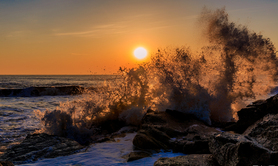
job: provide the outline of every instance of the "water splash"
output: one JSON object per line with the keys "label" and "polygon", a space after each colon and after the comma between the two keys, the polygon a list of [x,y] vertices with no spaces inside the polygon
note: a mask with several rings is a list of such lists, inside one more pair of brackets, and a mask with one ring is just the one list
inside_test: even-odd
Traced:
{"label": "water splash", "polygon": [[45,132],[63,136],[72,137],[77,140],[90,136],[99,131],[97,126],[110,121],[120,121],[126,124],[139,125],[140,121],[147,109],[152,109],[156,111],[163,111],[167,109],[174,109],[183,112],[193,114],[208,124],[212,121],[234,121],[236,117],[234,116],[236,111],[245,105],[244,99],[255,98],[270,92],[271,88],[277,82],[278,64],[275,48],[271,41],[241,25],[238,26],[229,21],[229,17],[224,8],[212,11],[205,8],[200,16],[200,24],[204,27],[204,40],[208,40],[209,44],[196,53],[192,52],[189,47],[159,49],[156,53],[151,56],[151,60],[131,69],[121,68],[119,72],[121,79],[117,81],[112,81],[108,82],[96,92],[88,92],[83,99],[69,103],[65,103],[55,110],[40,113],[42,122],[45,127]]}

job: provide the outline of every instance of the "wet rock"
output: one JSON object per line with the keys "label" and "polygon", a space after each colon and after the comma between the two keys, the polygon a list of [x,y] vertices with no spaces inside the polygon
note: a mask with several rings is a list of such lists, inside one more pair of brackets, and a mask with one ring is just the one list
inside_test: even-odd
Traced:
{"label": "wet rock", "polygon": [[266,100],[259,100],[244,108],[237,112],[239,119],[237,122],[237,123],[227,127],[226,128],[225,130],[234,131],[238,133],[242,133],[250,126],[263,117],[268,114],[277,114],[278,112],[278,94],[274,96],[269,98]]}
{"label": "wet rock", "polygon": [[176,140],[172,142],[173,146],[173,151],[176,152],[181,152],[185,154],[210,154],[209,148],[208,145],[208,140],[193,140],[183,139],[181,140]]}
{"label": "wet rock", "polygon": [[14,166],[14,164],[10,161],[0,161],[0,166]]}
{"label": "wet rock", "polygon": [[154,164],[154,166],[218,166],[217,162],[214,160],[211,154],[190,154],[192,155],[180,156],[169,158],[159,158]]}
{"label": "wet rock", "polygon": [[53,158],[55,157],[69,155],[79,151],[83,148],[85,148],[75,141],[70,139],[56,136],[50,135],[43,133],[41,134],[37,134],[29,135],[25,138],[21,144],[15,145],[7,149],[7,150],[0,158],[1,160],[10,161],[11,161],[16,164],[21,164],[26,162],[26,161],[30,162],[38,160],[40,158]]}
{"label": "wet rock", "polygon": [[244,135],[247,135],[253,138],[259,143],[265,147],[269,149],[274,151],[278,151],[278,114],[274,115],[268,114],[270,115],[266,115],[265,117],[258,121],[253,125],[248,128],[244,133]]}
{"label": "wet rock", "polygon": [[151,149],[155,150],[164,149],[169,149],[169,143],[170,137],[166,134],[165,133],[160,131],[155,128],[151,127],[148,127],[150,128],[139,130],[138,133],[136,135],[133,140],[133,145],[140,149]]}
{"label": "wet rock", "polygon": [[180,138],[175,138],[171,139],[171,143],[173,151],[176,152],[181,152],[187,154],[210,154],[209,148],[208,144],[210,139],[210,136],[215,133],[220,133],[220,131],[214,128],[207,126],[194,124],[186,129],[187,135],[183,136]]}
{"label": "wet rock", "polygon": [[266,165],[278,163],[278,155],[277,151],[272,151],[264,147],[256,142],[257,141],[252,138],[247,136],[225,132],[226,133],[216,134],[211,137],[209,144],[209,149],[213,156],[220,165],[227,166],[239,166],[243,165],[247,166],[258,165]]}
{"label": "wet rock", "polygon": [[132,152],[122,157],[125,158],[127,161],[128,162],[140,159],[147,157],[150,157],[151,155],[151,153],[141,151],[139,152]]}
{"label": "wet rock", "polygon": [[[185,128],[189,127],[192,124],[198,123],[202,123],[195,118],[191,118],[184,116],[186,115],[179,116],[178,118],[174,115],[173,117],[173,111],[168,110],[164,112],[156,112],[149,110],[148,111],[144,117],[143,116],[141,127],[137,134],[133,140],[133,142],[134,146],[140,149],[151,149],[155,150],[164,149],[169,149],[170,147],[170,142],[171,137],[174,137],[180,135],[184,135],[185,133]],[[185,119],[183,120],[180,118],[184,117]],[[186,117],[188,120],[187,122]]]}
{"label": "wet rock", "polygon": [[149,149],[158,151],[162,149],[166,150],[173,149],[178,152],[193,153],[209,153],[208,148],[209,133],[220,132],[220,131],[205,125],[205,123],[199,120],[195,117],[193,115],[181,113],[181,112],[171,110],[167,110],[164,112],[160,112],[148,111],[142,120],[142,124],[140,129],[135,137],[133,141],[134,146],[140,149],[148,150]]}
{"label": "wet rock", "polygon": [[138,129],[137,127],[133,126],[127,126],[123,127],[116,132],[109,134],[105,133],[107,134],[96,134],[93,136],[91,136],[91,138],[93,141],[93,143],[97,143],[110,142],[115,142],[115,138],[125,137],[126,135],[126,133],[133,133],[137,131]]}

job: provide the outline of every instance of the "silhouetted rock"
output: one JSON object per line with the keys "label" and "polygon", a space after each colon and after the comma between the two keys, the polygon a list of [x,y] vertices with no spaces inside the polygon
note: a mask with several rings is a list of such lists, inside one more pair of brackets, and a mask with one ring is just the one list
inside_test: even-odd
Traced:
{"label": "silhouetted rock", "polygon": [[277,114],[278,112],[278,94],[276,95],[271,97],[265,100],[259,100],[244,108],[237,112],[239,119],[236,124],[226,127],[225,131],[226,130],[234,131],[238,133],[243,133],[249,126],[253,124],[257,121],[263,117],[268,114]]}
{"label": "silhouetted rock", "polygon": [[[23,89],[0,89],[0,97],[25,97],[42,96],[47,96],[66,95],[73,95],[82,94],[85,90],[85,88],[78,86],[64,86],[60,87],[31,87]],[[95,90],[91,88],[87,90]]]}
{"label": "silhouetted rock", "polygon": [[270,115],[266,115],[265,117],[258,121],[253,125],[248,128],[244,133],[244,135],[247,135],[254,138],[259,143],[265,147],[269,149],[274,151],[278,151],[278,114],[274,115],[268,114]]}
{"label": "silhouetted rock", "polygon": [[66,138],[50,135],[43,133],[41,134],[37,134],[29,135],[25,138],[21,144],[15,145],[7,149],[7,150],[0,158],[2,160],[8,161],[12,161],[13,163],[20,164],[26,162],[28,159],[28,162],[36,161],[40,158],[53,158],[55,157],[69,155],[74,153],[83,148],[85,147],[80,145],[80,144],[73,140]]}
{"label": "silhouetted rock", "polygon": [[176,138],[172,138],[171,141],[172,148],[174,152],[181,152],[187,154],[210,154],[209,148],[208,144],[210,139],[210,136],[215,133],[219,133],[220,131],[208,126],[197,124],[196,124],[189,126],[186,130],[186,132],[187,134],[181,137]]}
{"label": "silhouetted rock", "polygon": [[134,146],[140,149],[149,150],[154,150],[158,151],[162,149],[166,150],[173,149],[178,152],[195,153],[209,153],[208,148],[208,139],[210,134],[219,131],[215,129],[205,125],[205,123],[199,120],[194,116],[189,114],[185,114],[177,111],[169,110],[164,111],[166,112],[160,112],[148,111],[142,120],[141,128],[138,132],[133,141]]}
{"label": "silhouetted rock", "polygon": [[211,137],[209,144],[209,147],[210,151],[219,164],[223,166],[250,166],[254,165],[273,164],[278,163],[278,155],[277,151],[272,151],[268,149],[257,143],[254,139],[250,137],[237,134],[233,134],[226,132],[225,133],[217,134]]}
{"label": "silhouetted rock", "polygon": [[10,161],[0,161],[0,166],[14,166],[14,164]]}
{"label": "silhouetted rock", "polygon": [[[124,137],[126,136],[126,133],[132,133],[137,131],[138,129],[137,127],[133,126],[126,126],[121,128],[117,131],[112,133],[107,132],[107,131],[102,129],[96,132],[95,133],[94,135],[90,136],[90,139],[92,143],[96,143],[109,142],[115,142],[115,138]],[[118,124],[113,127],[118,126],[119,126],[119,124]],[[113,123],[116,123],[116,121],[113,121]],[[114,130],[109,131],[111,132]]]}
{"label": "silhouetted rock", "polygon": [[132,152],[122,157],[125,158],[127,161],[128,162],[136,160],[147,157],[150,157],[151,155],[151,153],[140,151],[142,152]]}
{"label": "silhouetted rock", "polygon": [[169,143],[170,137],[166,134],[163,132],[162,132],[154,127],[150,126],[147,127],[149,128],[140,129],[133,140],[133,143],[137,148],[142,149],[151,149],[155,150],[164,149],[169,149]]}
{"label": "silhouetted rock", "polygon": [[218,166],[217,162],[214,160],[211,154],[190,154],[192,155],[180,156],[169,158],[159,158],[154,164],[154,166]]}

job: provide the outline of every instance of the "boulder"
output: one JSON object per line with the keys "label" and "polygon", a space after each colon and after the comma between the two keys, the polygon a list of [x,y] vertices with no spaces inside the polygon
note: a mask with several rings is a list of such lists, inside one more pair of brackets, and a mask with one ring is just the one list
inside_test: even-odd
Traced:
{"label": "boulder", "polygon": [[211,138],[209,144],[209,149],[213,156],[220,165],[225,166],[240,166],[267,165],[278,163],[278,155],[277,151],[272,151],[266,148],[259,144],[252,138],[248,136],[244,136],[242,135],[225,132],[226,133],[214,134]]}
{"label": "boulder", "polygon": [[166,149],[164,150],[171,148],[169,147],[170,143],[169,142],[170,138],[168,135],[155,128],[156,127],[148,126],[150,127],[139,130],[133,140],[133,145],[137,148],[147,150],[154,150],[159,151],[159,149]]}
{"label": "boulder", "polygon": [[174,152],[181,152],[187,154],[210,154],[209,148],[208,144],[210,139],[210,136],[215,133],[220,133],[220,131],[214,128],[208,126],[195,124],[191,126],[189,126],[186,130],[186,132],[187,134],[179,138],[172,138],[170,141]]}
{"label": "boulder", "polygon": [[275,115],[269,114],[258,121],[253,125],[248,128],[244,133],[244,134],[253,138],[259,143],[265,147],[269,149],[274,151],[278,151],[278,114]]}
{"label": "boulder", "polygon": [[0,157],[0,160],[11,161],[16,164],[21,164],[26,162],[26,161],[30,162],[38,160],[40,158],[53,158],[55,157],[68,155],[72,154],[80,150],[85,147],[81,145],[77,142],[70,139],[42,133],[43,134],[37,134],[29,135],[24,139],[22,143],[13,146],[7,149],[5,153]]}
{"label": "boulder", "polygon": [[151,153],[141,151],[139,152],[132,152],[122,157],[125,158],[127,161],[128,162],[136,160],[147,157],[150,157],[151,155]]}
{"label": "boulder", "polygon": [[265,100],[259,100],[254,102],[250,105],[249,105],[245,108],[244,108],[237,112],[239,120],[238,119],[237,123],[231,125],[225,128],[225,130],[230,131],[234,131],[238,133],[242,133],[250,126],[263,117],[268,114],[277,114],[278,112],[278,94],[275,95]]}
{"label": "boulder", "polygon": [[[148,110],[148,111],[145,115],[142,120],[142,124],[140,129],[135,137],[133,141],[134,146],[140,149],[168,149],[170,144],[169,141],[171,137],[175,137],[175,136],[184,134],[185,130],[184,129],[184,124],[179,121],[180,117],[177,119],[168,112],[172,112],[173,111],[157,112],[150,110]],[[190,125],[186,126],[187,127]]]}
{"label": "boulder", "polygon": [[143,118],[141,127],[137,134],[133,140],[133,145],[139,149],[160,151],[158,150],[162,149],[166,150],[173,149],[177,152],[194,153],[209,153],[208,148],[208,140],[210,134],[216,132],[221,132],[213,128],[205,125],[205,123],[199,120],[194,116],[190,114],[185,114],[181,112],[172,110],[167,110],[164,112],[156,112],[149,110]]}
{"label": "boulder", "polygon": [[159,158],[154,164],[154,166],[218,166],[217,162],[214,160],[211,154],[190,154],[192,155],[180,156],[169,158],[163,157],[165,158]]}

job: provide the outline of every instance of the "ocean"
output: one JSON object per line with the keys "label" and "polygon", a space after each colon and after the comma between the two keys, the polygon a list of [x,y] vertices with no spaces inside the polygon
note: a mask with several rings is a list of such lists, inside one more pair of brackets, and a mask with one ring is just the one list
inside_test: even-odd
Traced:
{"label": "ocean", "polygon": [[[40,129],[40,123],[39,118],[35,116],[34,111],[35,110],[45,111],[46,109],[53,110],[63,102],[75,100],[79,98],[81,94],[79,95],[70,95],[60,94],[56,92],[53,92],[53,88],[77,86],[84,87],[97,87],[105,81],[105,80],[115,78],[115,76],[103,75],[97,75],[95,76],[89,75],[24,75],[2,75],[0,78],[0,136],[1,147],[0,151],[1,153],[5,150],[8,145],[19,143],[28,134]],[[27,90],[32,88],[50,88],[44,91],[48,93],[43,93],[35,96],[33,95]],[[12,93],[19,90],[26,93]],[[8,92],[5,96],[3,92]]]}
{"label": "ocean", "polygon": [[[228,15],[223,10],[207,11],[200,18],[204,27],[204,40],[208,41],[207,45],[194,52],[188,47],[168,48],[160,49],[150,57],[148,61],[139,64],[133,68],[120,67],[119,75],[101,76],[88,75],[84,76],[0,76],[0,118],[1,146],[0,151],[3,153],[7,147],[20,142],[27,134],[40,131],[55,135],[71,138],[82,144],[88,143],[92,137],[101,131],[105,124],[115,121],[128,125],[139,126],[144,115],[148,109],[155,111],[163,111],[170,109],[193,115],[208,125],[219,122],[234,122],[238,119],[237,112],[251,102],[260,99],[265,99],[271,95],[277,93],[278,73],[278,61],[276,48],[269,38],[264,38],[260,33],[256,33],[244,26],[238,25],[228,20]],[[91,165],[92,162],[96,165],[151,165],[159,157],[180,155],[169,152],[163,152],[155,154],[151,157],[127,163],[120,157],[133,149],[132,140],[136,133],[131,133],[115,142],[91,145],[88,151],[53,159],[43,159],[34,163],[26,163],[30,165]]]}
{"label": "ocean", "polygon": [[[47,110],[53,111],[59,107],[61,103],[66,103],[80,100],[84,98],[83,94],[70,95],[72,94],[65,95],[64,93],[60,94],[54,91],[53,88],[70,87],[76,86],[85,88],[100,87],[107,81],[116,80],[119,78],[114,75],[9,75],[1,75],[0,80],[0,151],[2,155],[6,148],[15,144],[19,144],[27,135],[43,128],[42,124],[39,118],[35,113],[35,109],[43,113]],[[68,156],[64,156],[52,159],[44,159],[31,163],[26,162],[26,165],[90,165],[93,163],[96,165],[151,165],[160,157],[182,155],[169,152],[162,152],[148,158],[128,163],[126,163],[122,156],[132,151],[132,140],[135,134],[128,134],[127,136],[114,143],[101,143],[93,145],[87,151]],[[44,88],[45,91],[50,91],[47,93],[32,94],[26,89],[31,89],[34,90]],[[18,90],[25,93],[12,93]],[[10,92],[4,95],[1,91]]]}

